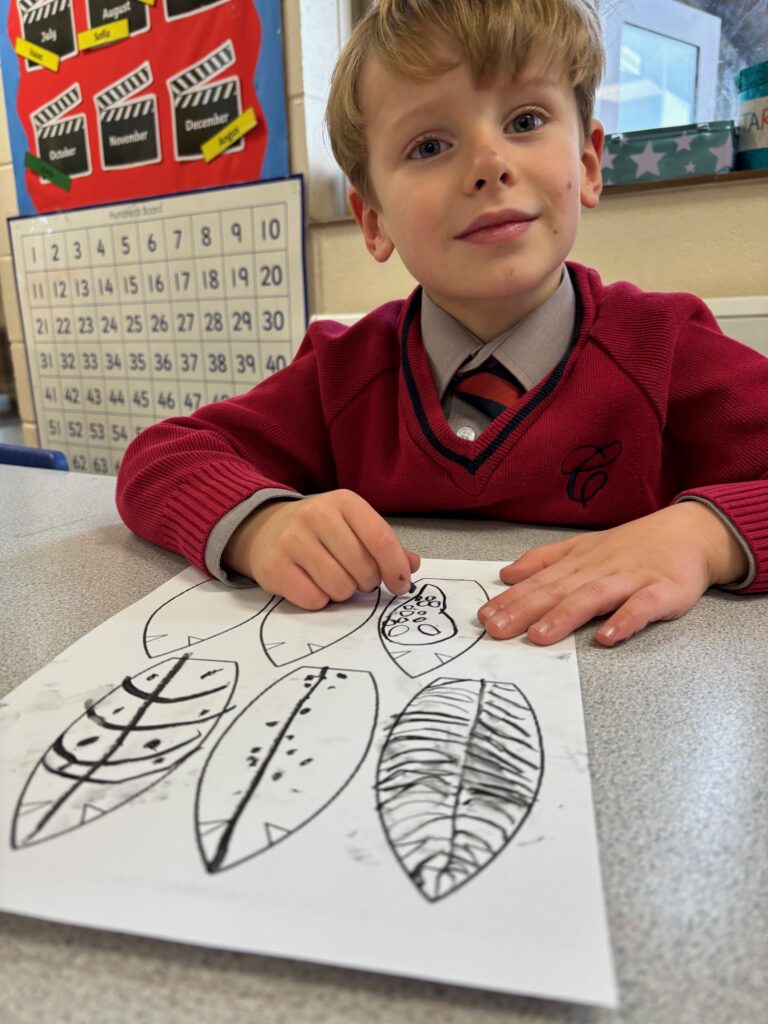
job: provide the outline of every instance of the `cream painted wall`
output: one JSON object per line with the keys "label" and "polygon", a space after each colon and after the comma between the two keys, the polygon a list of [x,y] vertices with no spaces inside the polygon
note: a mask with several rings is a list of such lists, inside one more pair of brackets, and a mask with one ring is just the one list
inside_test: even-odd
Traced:
{"label": "cream painted wall", "polygon": [[[596,210],[584,213],[581,232],[571,258],[597,268],[606,282],[625,278],[648,290],[685,290],[707,297],[768,294],[768,177],[749,181],[722,182],[708,186],[694,186],[617,195],[605,194]],[[366,253],[358,229],[352,221],[312,226],[309,236],[315,313],[326,314],[364,311],[390,299],[404,296],[413,286],[413,280],[396,257],[381,267]]]}

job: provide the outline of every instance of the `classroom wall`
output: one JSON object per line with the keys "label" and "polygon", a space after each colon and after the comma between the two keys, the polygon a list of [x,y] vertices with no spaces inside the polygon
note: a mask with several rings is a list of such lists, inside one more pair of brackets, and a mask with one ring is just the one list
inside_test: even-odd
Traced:
{"label": "classroom wall", "polygon": [[[582,229],[571,258],[595,267],[607,282],[626,278],[650,290],[687,290],[708,298],[768,294],[768,178],[614,195],[606,193],[597,209],[583,213]],[[309,239],[317,312],[358,312],[406,293],[414,283],[396,257],[382,267],[366,254],[357,226],[350,221],[313,226]]]}
{"label": "classroom wall", "polygon": [[[722,181],[713,185],[614,195],[606,194],[597,210],[585,212],[580,238],[572,256],[598,269],[606,281],[627,278],[648,289],[689,290],[706,297],[768,294],[768,178],[746,181]],[[365,251],[356,225],[350,220],[309,224],[307,235],[307,272],[310,315],[363,311],[392,298],[403,297],[414,283],[396,257],[383,266],[374,263]],[[26,444],[38,443],[5,220],[17,212],[2,82],[0,77],[0,302],[4,307]],[[304,172],[307,163],[306,140],[320,139],[319,117],[306,114],[315,98],[302,72],[301,10],[311,10],[311,4],[290,2],[283,5],[292,172]],[[309,37],[316,39],[318,29],[309,22]],[[329,177],[323,188],[326,192],[334,187]]]}

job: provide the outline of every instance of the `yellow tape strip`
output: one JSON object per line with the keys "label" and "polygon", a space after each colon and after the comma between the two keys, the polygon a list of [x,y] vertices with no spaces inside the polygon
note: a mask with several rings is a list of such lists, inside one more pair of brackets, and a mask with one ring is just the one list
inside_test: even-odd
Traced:
{"label": "yellow tape strip", "polygon": [[51,71],[58,72],[60,60],[59,55],[42,47],[33,44],[28,41],[18,37],[15,43],[15,51],[18,55],[44,67]]}
{"label": "yellow tape strip", "polygon": [[157,0],[139,0],[139,2],[143,3],[148,6],[154,6],[156,1]]}
{"label": "yellow tape strip", "polygon": [[245,134],[256,126],[258,122],[253,108],[249,108],[240,115],[219,132],[201,145],[201,150],[206,163],[210,162],[221,153],[238,141]]}
{"label": "yellow tape strip", "polygon": [[85,50],[128,38],[129,34],[129,20],[124,18],[105,25],[78,33],[78,43],[80,50]]}

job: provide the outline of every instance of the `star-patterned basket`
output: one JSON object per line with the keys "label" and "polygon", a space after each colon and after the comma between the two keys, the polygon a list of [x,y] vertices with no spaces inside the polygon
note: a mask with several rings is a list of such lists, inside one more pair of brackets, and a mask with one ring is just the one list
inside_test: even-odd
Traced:
{"label": "star-patterned basket", "polygon": [[734,170],[734,123],[731,119],[667,128],[612,134],[606,136],[602,165],[603,180],[605,185],[626,184],[724,173]]}

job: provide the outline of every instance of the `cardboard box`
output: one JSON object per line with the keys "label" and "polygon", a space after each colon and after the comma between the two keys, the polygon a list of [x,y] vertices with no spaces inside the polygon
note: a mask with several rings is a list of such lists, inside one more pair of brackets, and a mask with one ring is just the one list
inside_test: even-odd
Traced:
{"label": "cardboard box", "polygon": [[729,172],[734,169],[735,136],[733,120],[725,120],[667,128],[606,135],[602,166],[603,180],[605,185],[628,184],[658,180],[681,179],[695,176]]}

